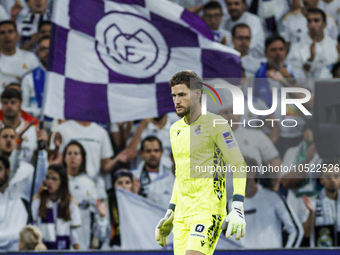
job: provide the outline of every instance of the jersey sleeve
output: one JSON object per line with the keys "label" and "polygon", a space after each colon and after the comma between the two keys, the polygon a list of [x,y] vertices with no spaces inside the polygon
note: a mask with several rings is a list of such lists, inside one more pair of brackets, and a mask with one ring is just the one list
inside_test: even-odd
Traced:
{"label": "jersey sleeve", "polygon": [[109,158],[113,156],[114,154],[112,146],[110,142],[111,141],[109,136],[107,132],[104,129],[103,132],[102,142],[101,151],[101,159]]}
{"label": "jersey sleeve", "polygon": [[241,152],[233,133],[228,123],[222,125],[217,125],[214,127],[212,129],[214,141],[217,145],[221,151],[225,159],[229,164],[232,170],[233,174],[233,185],[234,195],[238,194],[239,195],[245,196],[246,180],[246,172],[244,159]]}
{"label": "jersey sleeve", "polygon": [[177,189],[178,191],[177,184],[177,179],[176,177],[174,184],[171,198],[170,203],[171,204],[175,204],[176,206],[177,202]]}
{"label": "jersey sleeve", "polygon": [[277,203],[276,204],[276,214],[279,219],[280,219],[284,226],[284,231],[285,229],[288,233],[288,240],[286,245],[285,248],[290,248],[294,247],[295,248],[299,247],[300,244],[303,237],[303,228],[301,224],[290,208],[282,198],[277,194],[274,194],[278,196],[278,199],[276,199]]}
{"label": "jersey sleeve", "polygon": [[77,204],[72,199],[70,203],[71,222],[71,228],[79,227],[81,224],[81,218],[80,211]]}

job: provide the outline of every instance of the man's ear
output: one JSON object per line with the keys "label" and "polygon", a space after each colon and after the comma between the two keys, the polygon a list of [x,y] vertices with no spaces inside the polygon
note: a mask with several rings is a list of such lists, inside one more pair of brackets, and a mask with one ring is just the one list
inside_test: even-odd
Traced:
{"label": "man's ear", "polygon": [[197,98],[201,98],[202,96],[202,90],[201,89],[197,89],[196,92]]}

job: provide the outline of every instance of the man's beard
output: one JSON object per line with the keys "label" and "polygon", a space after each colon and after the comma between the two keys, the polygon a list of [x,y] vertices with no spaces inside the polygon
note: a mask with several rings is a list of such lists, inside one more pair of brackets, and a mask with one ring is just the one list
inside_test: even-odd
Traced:
{"label": "man's beard", "polygon": [[189,109],[185,108],[182,109],[186,109],[181,113],[177,113],[177,110],[176,113],[177,115],[182,118],[183,117],[189,114],[190,112],[190,107]]}
{"label": "man's beard", "polygon": [[157,164],[151,164],[147,162],[145,163],[146,165],[147,166],[152,169],[156,169],[159,168],[160,163],[159,160]]}
{"label": "man's beard", "polygon": [[335,188],[333,189],[332,187],[331,189],[327,189],[328,192],[330,193],[334,193],[338,190]]}

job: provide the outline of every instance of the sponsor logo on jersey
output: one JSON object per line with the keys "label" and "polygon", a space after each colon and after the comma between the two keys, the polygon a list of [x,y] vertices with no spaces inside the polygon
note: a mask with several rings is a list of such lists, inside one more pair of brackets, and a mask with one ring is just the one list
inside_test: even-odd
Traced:
{"label": "sponsor logo on jersey", "polygon": [[205,226],[201,224],[197,224],[195,228],[195,231],[201,233],[204,231]]}
{"label": "sponsor logo on jersey", "polygon": [[180,134],[181,130],[178,130],[177,132],[177,136]]}
{"label": "sponsor logo on jersey", "polygon": [[203,247],[204,246],[206,242],[203,240],[201,240],[201,247]]}
{"label": "sponsor logo on jersey", "polygon": [[205,235],[192,233],[191,232],[190,236],[194,236],[199,237],[204,239],[207,237]]}
{"label": "sponsor logo on jersey", "polygon": [[226,144],[228,149],[233,149],[231,148],[237,147],[237,145],[232,135],[231,131],[227,131],[227,132],[222,133],[223,138]]}
{"label": "sponsor logo on jersey", "polygon": [[198,135],[201,133],[201,125],[199,125],[195,127],[195,134]]}

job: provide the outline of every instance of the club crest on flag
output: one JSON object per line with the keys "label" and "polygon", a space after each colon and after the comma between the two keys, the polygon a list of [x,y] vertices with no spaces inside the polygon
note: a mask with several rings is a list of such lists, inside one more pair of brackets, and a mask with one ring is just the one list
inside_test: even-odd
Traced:
{"label": "club crest on flag", "polygon": [[48,88],[45,95],[44,115],[59,119],[71,119],[104,123],[108,123],[158,117],[174,110],[169,80],[176,72],[189,69],[195,71],[201,78],[236,78],[241,76],[241,62],[239,54],[236,50],[213,41],[213,36],[209,27],[200,17],[178,5],[167,0],[65,0],[53,2],[53,9],[58,10],[52,17],[53,26],[49,60],[46,81]]}
{"label": "club crest on flag", "polygon": [[163,37],[159,31],[146,19],[136,14],[124,12],[110,12],[99,21],[96,26],[96,50],[101,61],[106,67],[122,75],[137,78],[145,78],[150,77],[158,73],[167,63],[169,55],[169,50]]}

